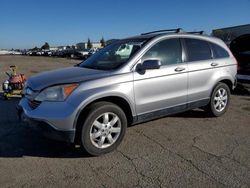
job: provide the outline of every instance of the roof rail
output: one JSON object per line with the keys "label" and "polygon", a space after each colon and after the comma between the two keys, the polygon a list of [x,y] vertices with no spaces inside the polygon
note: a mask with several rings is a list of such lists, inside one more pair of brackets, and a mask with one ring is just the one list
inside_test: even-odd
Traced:
{"label": "roof rail", "polygon": [[173,29],[159,30],[145,33],[140,34],[142,35],[146,35],[155,33],[159,33],[172,32],[178,33],[182,31],[182,28],[176,28],[178,29]]}
{"label": "roof rail", "polygon": [[191,32],[187,32],[187,33],[192,34],[198,34],[202,35],[206,32],[202,31],[195,31]]}

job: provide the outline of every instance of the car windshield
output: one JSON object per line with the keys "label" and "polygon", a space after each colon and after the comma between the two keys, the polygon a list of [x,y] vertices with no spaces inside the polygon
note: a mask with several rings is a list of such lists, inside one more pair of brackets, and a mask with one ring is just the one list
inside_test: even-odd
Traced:
{"label": "car windshield", "polygon": [[80,67],[87,68],[95,69],[106,70],[116,69],[126,63],[145,43],[145,39],[133,39],[129,40],[120,40],[113,43],[100,50],[83,62],[79,65]]}

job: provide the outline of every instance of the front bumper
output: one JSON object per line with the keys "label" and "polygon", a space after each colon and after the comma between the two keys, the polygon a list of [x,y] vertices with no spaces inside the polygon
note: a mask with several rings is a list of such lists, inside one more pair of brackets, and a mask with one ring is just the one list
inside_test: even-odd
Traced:
{"label": "front bumper", "polygon": [[69,142],[73,143],[75,138],[75,129],[73,128],[75,113],[73,107],[69,105],[64,102],[63,103],[51,104],[45,102],[40,105],[35,109],[33,109],[29,106],[28,99],[23,97],[17,106],[17,112],[19,117],[21,121],[39,131],[44,135],[50,138],[57,140]]}

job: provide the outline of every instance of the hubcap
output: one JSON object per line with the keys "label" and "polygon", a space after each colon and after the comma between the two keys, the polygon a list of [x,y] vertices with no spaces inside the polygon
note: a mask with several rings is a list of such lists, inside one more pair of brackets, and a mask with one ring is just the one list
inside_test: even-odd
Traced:
{"label": "hubcap", "polygon": [[226,108],[228,100],[228,96],[227,91],[223,88],[219,88],[221,89],[218,89],[214,97],[214,107],[217,112],[221,112]]}
{"label": "hubcap", "polygon": [[100,115],[100,116],[96,118],[91,127],[90,132],[90,139],[93,145],[98,148],[105,148],[109,147],[114,144],[117,140],[121,132],[121,122],[119,118],[116,114],[109,112],[107,112]]}

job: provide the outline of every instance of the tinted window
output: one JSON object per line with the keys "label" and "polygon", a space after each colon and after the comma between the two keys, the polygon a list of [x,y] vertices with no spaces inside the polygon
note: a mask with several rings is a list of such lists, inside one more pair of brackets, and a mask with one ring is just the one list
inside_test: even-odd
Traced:
{"label": "tinted window", "polygon": [[211,43],[210,43],[213,50],[214,56],[214,58],[222,58],[229,57],[229,54],[226,50],[219,46],[215,44]]}
{"label": "tinted window", "polygon": [[156,59],[160,60],[162,65],[168,65],[180,63],[182,62],[182,51],[181,44],[179,39],[169,39],[159,42],[147,51],[142,58],[142,61],[152,59]]}
{"label": "tinted window", "polygon": [[212,58],[211,51],[208,42],[202,40],[196,39],[185,39],[187,48],[188,56],[188,60],[190,61],[194,61],[207,60]]}

